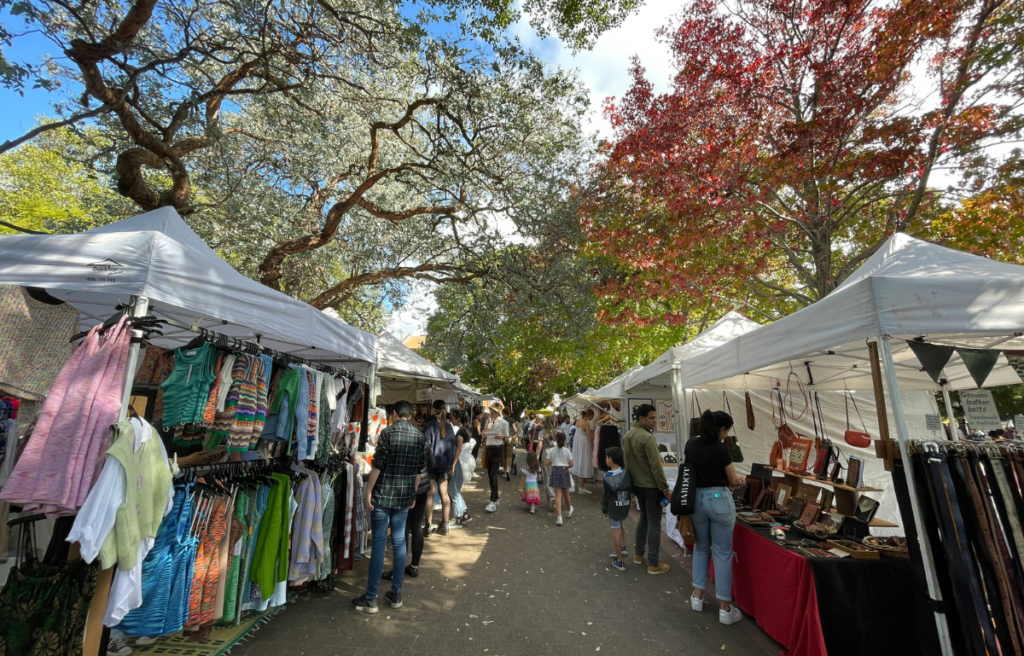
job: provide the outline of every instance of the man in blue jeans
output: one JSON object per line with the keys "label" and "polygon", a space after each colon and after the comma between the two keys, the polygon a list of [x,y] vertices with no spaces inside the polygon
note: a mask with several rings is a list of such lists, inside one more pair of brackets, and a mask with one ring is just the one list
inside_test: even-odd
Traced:
{"label": "man in blue jeans", "polygon": [[390,526],[393,552],[393,577],[391,589],[384,595],[390,606],[396,609],[402,606],[401,592],[406,561],[406,521],[408,512],[415,504],[416,493],[425,460],[424,452],[425,438],[410,420],[414,406],[404,399],[394,405],[389,427],[382,432],[375,449],[371,472],[365,496],[367,513],[370,518],[373,539],[367,586],[364,595],[351,601],[354,610],[375,615],[379,611],[377,599],[383,569],[388,530]]}

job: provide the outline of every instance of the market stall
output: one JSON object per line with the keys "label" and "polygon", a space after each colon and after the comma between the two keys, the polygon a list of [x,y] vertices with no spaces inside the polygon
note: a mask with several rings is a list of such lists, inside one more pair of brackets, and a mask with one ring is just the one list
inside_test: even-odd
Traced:
{"label": "market stall", "polygon": [[[676,382],[676,394],[682,396],[686,389],[772,390],[796,373],[809,390],[872,390],[878,408],[891,407],[892,420],[879,411],[875,450],[893,477],[913,568],[914,592],[889,590],[889,594],[904,594],[908,606],[915,603],[915,617],[934,619],[903,630],[917,632],[921,653],[984,653],[953,648],[991,637],[993,646],[1002,630],[1004,651],[1019,626],[1005,618],[998,603],[993,611],[986,610],[977,587],[968,584],[982,578],[985,571],[973,571],[967,547],[956,538],[964,534],[962,522],[935,527],[934,513],[920,492],[927,487],[916,467],[910,467],[912,454],[930,445],[941,465],[926,483],[934,484],[948,453],[956,453],[961,443],[946,441],[941,433],[913,430],[927,422],[905,400],[906,391],[944,392],[1021,383],[1011,361],[1024,346],[1024,269],[936,246],[899,234],[891,238],[842,285],[816,304],[690,359],[683,375]],[[1012,550],[1008,556],[1018,563],[1019,522],[998,522]],[[781,602],[766,587],[747,606]],[[816,588],[819,609],[829,603],[825,599],[837,590]],[[776,639],[792,649],[787,632],[765,627]],[[877,598],[863,598],[864,605],[877,603]]]}
{"label": "market stall", "polygon": [[378,336],[376,373],[377,387],[376,403],[386,407],[400,400],[407,400],[416,406],[414,420],[421,421],[430,415],[430,404],[439,399],[451,404],[457,404],[461,393],[458,376],[445,371],[403,344],[387,331]]}
{"label": "market stall", "polygon": [[[0,510],[17,512],[18,543],[26,547],[36,521],[54,521],[46,566],[59,575],[69,608],[46,624],[74,643],[85,630],[85,656],[101,652],[107,626],[131,635],[159,636],[190,632],[192,642],[221,646],[209,633],[221,626],[229,643],[285,603],[294,586],[331,585],[332,573],[353,567],[360,528],[344,511],[362,500],[352,452],[366,422],[367,381],[376,357],[376,339],[301,302],[244,277],[217,256],[169,207],[79,234],[0,236],[0,283],[6,296],[4,381],[20,384],[39,372],[12,367],[11,343],[36,361],[54,365],[47,397],[15,463],[6,458]],[[35,548],[19,551],[29,560],[10,575],[1,604],[20,599],[6,627],[45,621],[33,614],[56,579],[36,579]],[[328,506],[340,519],[314,535],[298,533],[285,509],[291,499],[321,515]],[[46,306],[72,311],[70,330],[56,330],[44,315]],[[136,518],[120,513],[118,495],[135,495]],[[265,539],[271,532],[292,542],[292,557]],[[198,450],[211,456],[190,467],[176,457]],[[132,489],[119,488],[116,481],[137,468]],[[234,542],[229,537],[238,526],[249,531],[250,541]],[[19,632],[20,639],[49,640],[53,635]],[[203,576],[191,577],[182,569],[188,563]],[[75,346],[54,360],[70,337]],[[28,654],[29,644],[7,648]],[[232,462],[210,464],[217,456]]]}

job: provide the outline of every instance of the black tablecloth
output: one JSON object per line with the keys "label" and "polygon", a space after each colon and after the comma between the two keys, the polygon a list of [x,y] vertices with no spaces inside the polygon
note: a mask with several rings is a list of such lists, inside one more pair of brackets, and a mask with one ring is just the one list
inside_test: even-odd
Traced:
{"label": "black tablecloth", "polygon": [[[884,558],[877,560],[856,560],[852,558],[816,558],[806,557],[814,577],[822,633],[829,656],[933,655],[927,652],[920,634],[921,621],[932,622],[931,617],[920,618],[915,609],[919,607],[913,602],[914,586],[911,562]],[[765,539],[767,548],[780,548],[768,534],[768,529],[759,528],[755,531]]]}

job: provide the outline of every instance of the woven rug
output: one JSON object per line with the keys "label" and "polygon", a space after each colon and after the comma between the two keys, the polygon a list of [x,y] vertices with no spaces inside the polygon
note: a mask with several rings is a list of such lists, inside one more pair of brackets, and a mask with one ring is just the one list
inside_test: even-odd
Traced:
{"label": "woven rug", "polygon": [[220,656],[227,653],[231,648],[261,623],[268,620],[284,607],[282,606],[248,618],[244,618],[238,626],[232,625],[214,626],[209,639],[202,642],[191,642],[187,635],[179,634],[159,639],[154,644],[146,646],[133,646],[133,654],[167,655],[172,656]]}

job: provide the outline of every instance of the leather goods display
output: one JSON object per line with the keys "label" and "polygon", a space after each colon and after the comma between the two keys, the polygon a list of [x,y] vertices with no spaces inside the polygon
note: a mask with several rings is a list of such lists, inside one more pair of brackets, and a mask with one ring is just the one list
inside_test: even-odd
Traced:
{"label": "leather goods display", "polygon": [[761,493],[765,489],[764,480],[759,476],[748,475],[746,478],[746,503],[752,506],[755,504]]}
{"label": "leather goods display", "polygon": [[670,508],[673,514],[678,516],[691,514],[695,511],[696,497],[696,483],[691,466],[685,462],[679,465],[678,473],[675,485],[670,500]]}
{"label": "leather goods display", "polygon": [[[855,399],[850,391],[847,388],[844,392],[844,404],[846,407],[846,430],[844,434],[844,440],[850,445],[859,448],[866,448],[870,446],[871,442],[870,436],[867,432],[866,427],[856,405]],[[863,432],[852,431],[850,427],[849,404],[851,400],[862,425]]]}
{"label": "leather goods display", "polygon": [[807,468],[808,464],[808,460],[813,444],[812,440],[797,438],[794,442],[790,452],[788,471],[799,473],[803,473]]}
{"label": "leather goods display", "polygon": [[745,392],[745,400],[746,410],[747,426],[749,430],[755,430],[755,419],[751,397],[749,392]]}

